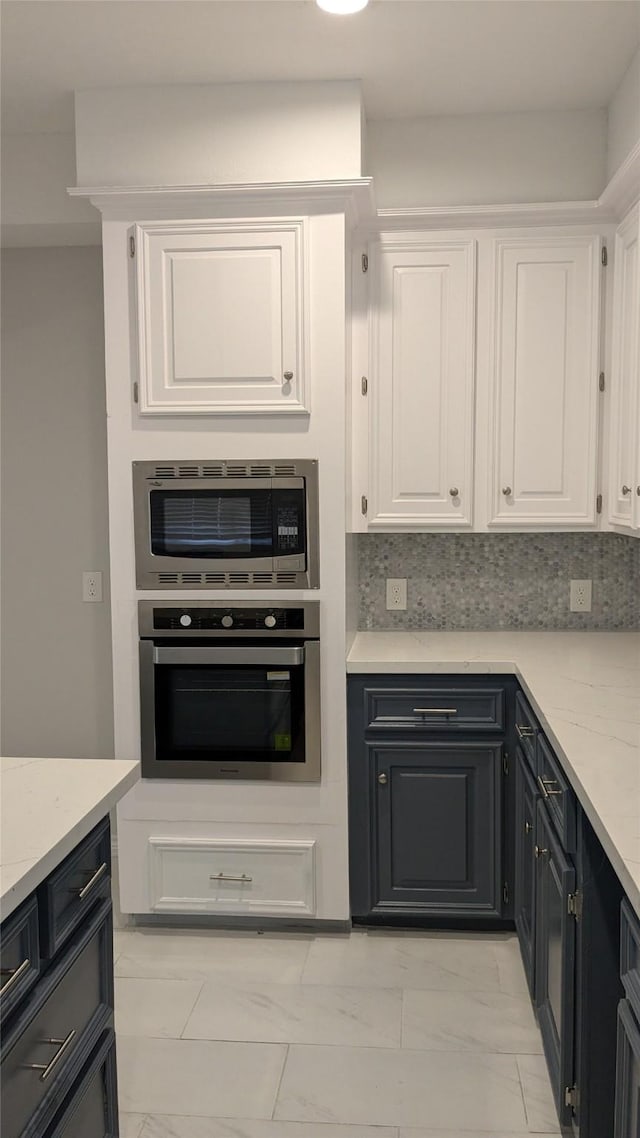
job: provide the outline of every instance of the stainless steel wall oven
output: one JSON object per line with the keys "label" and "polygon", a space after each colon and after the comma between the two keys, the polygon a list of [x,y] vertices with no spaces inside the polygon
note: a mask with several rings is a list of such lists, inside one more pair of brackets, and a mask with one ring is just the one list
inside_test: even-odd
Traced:
{"label": "stainless steel wall oven", "polygon": [[319,583],[318,542],[318,463],[314,460],[240,461],[192,460],[181,462],[133,462],[133,478],[136,573],[138,589],[234,587],[317,587]]}
{"label": "stainless steel wall oven", "polygon": [[183,605],[173,601],[140,601],[139,606],[142,775],[146,778],[242,779],[310,782],[320,780],[320,651],[318,602],[290,603],[280,606],[248,601],[231,607],[207,602]]}

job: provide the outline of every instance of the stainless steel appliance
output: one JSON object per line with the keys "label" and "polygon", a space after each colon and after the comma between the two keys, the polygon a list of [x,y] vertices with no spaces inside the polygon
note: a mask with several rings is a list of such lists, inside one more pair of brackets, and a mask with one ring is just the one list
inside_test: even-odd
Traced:
{"label": "stainless steel appliance", "polygon": [[263,588],[319,587],[318,532],[318,463],[314,460],[241,461],[191,460],[171,462],[133,462],[133,479],[136,571],[137,587],[143,589],[234,587]]}
{"label": "stainless steel appliance", "polygon": [[311,782],[320,780],[320,655],[318,602],[286,603],[281,606],[249,601],[231,607],[206,602],[182,605],[173,601],[143,601],[139,602],[142,775],[146,778],[242,779]]}

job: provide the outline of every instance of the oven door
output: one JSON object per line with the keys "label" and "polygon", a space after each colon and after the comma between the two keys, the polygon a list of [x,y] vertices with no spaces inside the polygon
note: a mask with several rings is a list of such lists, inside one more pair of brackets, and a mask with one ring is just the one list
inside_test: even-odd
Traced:
{"label": "oven door", "polygon": [[318,781],[320,776],[319,671],[319,642],[309,640],[294,646],[236,645],[159,645],[143,639],[140,644],[142,754],[142,776],[148,778],[244,779],[290,781]]}

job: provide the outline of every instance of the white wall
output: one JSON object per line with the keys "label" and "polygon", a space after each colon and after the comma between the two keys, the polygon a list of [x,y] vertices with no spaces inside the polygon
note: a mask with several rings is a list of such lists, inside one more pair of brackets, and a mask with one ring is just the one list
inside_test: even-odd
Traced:
{"label": "white wall", "polygon": [[75,184],[75,139],[73,134],[30,133],[26,134],[3,134],[1,148],[2,188],[2,243],[3,247],[86,245],[99,245],[101,240],[101,224],[99,212],[87,200],[70,198],[66,188]]}
{"label": "white wall", "polygon": [[361,173],[361,95],[359,82],[289,82],[182,85],[87,90],[75,92],[77,180],[78,186],[214,184],[357,178]]}
{"label": "white wall", "polygon": [[378,206],[384,208],[442,205],[468,205],[596,199],[603,190],[606,176],[606,114],[605,110],[430,117],[397,121],[369,121],[367,125],[367,167],[364,172],[373,176]]}
{"label": "white wall", "polygon": [[83,569],[102,569],[108,587],[108,538],[103,303],[100,248],[15,249],[3,251],[2,265],[2,754],[109,758],[113,753],[112,695],[109,603],[87,604],[81,600],[81,576]]}
{"label": "white wall", "polygon": [[640,49],[637,50],[608,108],[607,165],[607,178],[610,179],[631,151],[640,141]]}

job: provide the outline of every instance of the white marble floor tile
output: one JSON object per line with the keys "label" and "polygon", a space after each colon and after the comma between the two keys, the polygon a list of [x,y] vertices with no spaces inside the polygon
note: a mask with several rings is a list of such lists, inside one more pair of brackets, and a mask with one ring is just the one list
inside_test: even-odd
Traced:
{"label": "white marble floor tile", "polygon": [[[399,1138],[531,1138],[532,1132],[528,1129],[515,1131],[511,1129],[507,1131],[487,1130],[437,1130],[418,1128],[399,1128]],[[552,1134],[545,1134],[545,1138],[562,1138],[561,1132],[557,1131]]]}
{"label": "white marble floor tile", "polygon": [[117,976],[186,979],[209,978],[213,976],[238,977],[242,982],[291,983],[299,982],[312,938],[304,933],[288,935],[228,932],[217,930],[181,930],[177,932],[151,929],[116,932],[115,944],[118,955],[115,970]]}
{"label": "white marble floor tile", "polygon": [[292,1045],[289,1051],[274,1113],[276,1119],[314,1122],[443,1128],[483,1127],[490,1130],[527,1130],[516,1060],[513,1056],[481,1054]]}
{"label": "white marble floor tile", "polygon": [[141,1132],[145,1119],[145,1115],[137,1114],[125,1113],[121,1111],[119,1114],[119,1130],[120,1138],[140,1138]]}
{"label": "white marble floor tile", "polygon": [[523,995],[530,999],[528,987],[521,956],[517,936],[514,935],[494,944],[494,950],[497,962],[501,990],[512,995]]}
{"label": "white marble floor tile", "polygon": [[331,1044],[370,1047],[400,1047],[402,996],[401,990],[275,984],[232,986],[209,981],[204,986],[183,1031],[183,1038],[193,1038],[295,1043]]}
{"label": "white marble floor tile", "polygon": [[397,1129],[393,1127],[346,1126],[274,1121],[239,1120],[158,1116],[148,1116],[140,1138],[397,1138]]}
{"label": "white marble floor tile", "polygon": [[118,1042],[119,1106],[124,1112],[248,1118],[271,1118],[287,1047],[273,1044],[156,1039],[122,1035]]}
{"label": "white marble floor tile", "polygon": [[532,1133],[554,1134],[558,1128],[558,1119],[544,1056],[524,1055],[517,1058],[528,1125]]}
{"label": "white marble floor tile", "polygon": [[202,980],[187,980],[136,978],[117,978],[115,982],[115,1025],[118,1035],[180,1038],[202,988]]}
{"label": "white marble floor tile", "polygon": [[512,1054],[541,1053],[542,1049],[540,1034],[533,1013],[528,995],[516,997],[502,992],[465,992],[405,990],[403,996],[402,1046],[409,1049],[472,1051]]}
{"label": "white marble floor tile", "polygon": [[493,943],[475,934],[407,933],[392,935],[375,931],[317,937],[311,945],[302,977],[303,984],[318,984],[371,987],[490,991],[499,990],[499,975]]}

